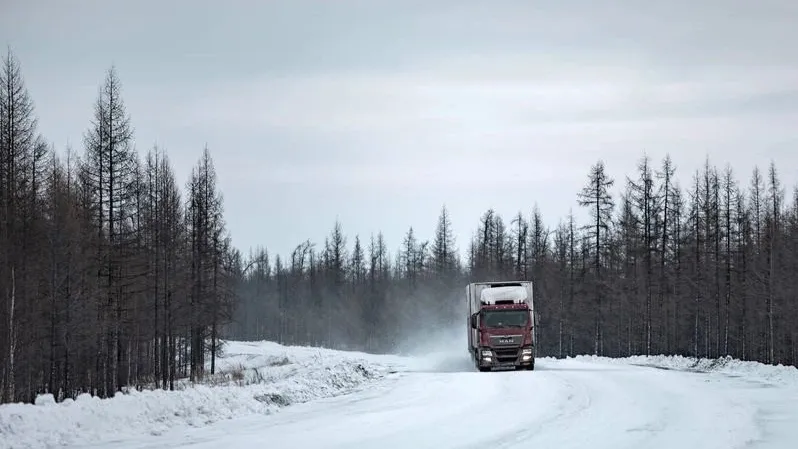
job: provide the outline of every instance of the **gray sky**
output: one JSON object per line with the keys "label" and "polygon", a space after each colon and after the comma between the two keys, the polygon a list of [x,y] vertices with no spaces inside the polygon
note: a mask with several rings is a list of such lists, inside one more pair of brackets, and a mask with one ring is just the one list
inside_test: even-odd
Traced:
{"label": "gray sky", "polygon": [[92,104],[109,65],[117,65],[141,153],[157,142],[169,152],[182,185],[206,142],[215,159],[234,243],[244,251],[258,243],[284,255],[307,237],[320,244],[338,217],[352,244],[356,232],[364,238],[382,229],[393,252],[411,224],[422,238],[431,238],[441,205],[449,207],[460,247],[464,250],[481,214],[491,206],[508,219],[520,210],[528,215],[536,202],[552,227],[573,208],[591,164],[601,157],[620,185],[645,150],[657,163],[670,151],[684,187],[707,156],[720,168],[729,163],[746,186],[755,163],[764,168],[774,158],[789,196],[798,178],[798,6],[794,0],[725,0],[645,2],[627,0],[403,1],[137,1],[133,2],[0,0],[0,43],[9,45],[19,58],[45,134],[59,150],[69,144],[82,152],[82,134],[89,124]]}

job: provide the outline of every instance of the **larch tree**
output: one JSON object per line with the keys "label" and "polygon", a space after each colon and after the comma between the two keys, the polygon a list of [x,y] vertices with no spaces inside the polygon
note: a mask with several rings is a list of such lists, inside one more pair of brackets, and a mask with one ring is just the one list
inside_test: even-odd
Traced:
{"label": "larch tree", "polygon": [[[3,58],[0,70],[0,209],[3,217],[0,221],[0,248],[4,248],[0,257],[0,306],[0,321],[4,330],[0,336],[0,352],[3,356],[3,369],[0,373],[0,398],[10,401],[18,396],[16,389],[19,361],[28,362],[17,357],[17,347],[21,337],[27,340],[33,338],[32,334],[41,330],[25,325],[34,320],[38,264],[43,256],[36,242],[44,236],[44,205],[41,200],[45,185],[45,174],[48,169],[48,153],[45,141],[39,133],[33,102],[22,76],[21,65],[10,49]],[[31,373],[32,365],[25,362],[27,374]]]}
{"label": "larch tree", "polygon": [[738,198],[735,181],[731,167],[727,166],[723,173],[722,186],[722,199],[721,203],[722,213],[722,223],[724,238],[723,260],[724,282],[723,288],[724,296],[724,310],[722,355],[730,355],[729,343],[730,333],[732,293],[733,287],[733,269],[736,250],[735,246],[738,240],[735,236],[737,232],[736,226],[737,220],[736,214],[737,210],[736,202]]}
{"label": "larch tree", "polygon": [[98,345],[109,348],[106,359],[98,362],[103,372],[102,382],[104,394],[111,395],[118,391],[121,382],[125,381],[119,368],[122,352],[120,336],[125,312],[131,299],[128,284],[131,240],[133,236],[132,218],[135,211],[136,156],[133,146],[133,130],[122,96],[122,84],[113,65],[107,72],[94,106],[94,115],[90,127],[84,135],[85,155],[83,170],[86,191],[90,194],[90,205],[99,243],[96,249],[96,261],[98,268],[98,314],[103,318],[101,328],[97,329]]}
{"label": "larch tree", "polygon": [[767,253],[768,257],[767,280],[767,335],[768,363],[775,364],[776,356],[775,342],[776,334],[774,312],[774,305],[778,300],[779,290],[777,269],[781,263],[781,230],[783,218],[782,210],[784,194],[775,164],[772,160],[768,170],[768,197],[769,209],[767,213],[768,243]]}
{"label": "larch tree", "polygon": [[433,241],[431,247],[431,264],[435,275],[443,279],[448,279],[454,274],[458,267],[456,242],[448,209],[444,205],[441,209]]}
{"label": "larch tree", "polygon": [[638,212],[640,218],[641,234],[640,247],[638,251],[642,254],[643,264],[642,272],[644,296],[644,318],[645,328],[644,333],[645,349],[644,353],[650,356],[652,349],[652,335],[654,323],[653,318],[652,305],[654,290],[654,268],[658,238],[655,220],[659,213],[660,200],[656,193],[654,182],[654,176],[648,156],[644,155],[638,165],[639,175],[637,180],[628,180],[631,190],[632,200]]}
{"label": "larch tree", "polygon": [[208,337],[212,337],[213,326],[222,310],[221,297],[216,277],[221,257],[220,237],[225,233],[225,224],[223,220],[223,199],[217,187],[217,177],[215,167],[209,149],[205,147],[200,159],[194,168],[188,186],[188,198],[186,204],[186,225],[190,246],[190,305],[189,312],[191,341],[190,350],[190,377],[192,381],[202,379],[204,375],[206,349],[205,342]]}
{"label": "larch tree", "polygon": [[674,215],[673,211],[674,199],[674,185],[675,167],[669,153],[663,159],[660,170],[655,175],[660,181],[659,189],[656,196],[660,199],[660,208],[662,216],[659,232],[659,246],[658,287],[657,291],[659,308],[661,312],[661,321],[660,326],[663,330],[666,349],[671,350],[671,338],[672,322],[671,305],[673,300],[671,284],[673,285],[672,276]]}
{"label": "larch tree", "polygon": [[528,262],[529,250],[528,246],[529,240],[529,223],[520,211],[512,220],[512,234],[513,244],[512,244],[515,278],[525,280],[529,277],[529,264]]}
{"label": "larch tree", "polygon": [[603,256],[608,245],[609,232],[614,206],[614,202],[609,190],[614,184],[614,180],[606,174],[604,162],[600,160],[591,167],[587,184],[578,195],[578,204],[583,207],[587,207],[593,222],[585,227],[593,241],[593,268],[594,272],[593,291],[595,296],[594,319],[595,324],[594,347],[594,354],[603,355],[603,319],[602,310],[606,287],[602,265]]}

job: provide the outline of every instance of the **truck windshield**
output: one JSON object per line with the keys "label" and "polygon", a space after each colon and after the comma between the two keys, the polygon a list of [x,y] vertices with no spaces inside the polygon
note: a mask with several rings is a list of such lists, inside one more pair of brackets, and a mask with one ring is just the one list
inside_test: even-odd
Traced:
{"label": "truck windshield", "polygon": [[484,310],[482,316],[482,321],[487,328],[525,327],[528,325],[529,317],[528,311],[522,310]]}

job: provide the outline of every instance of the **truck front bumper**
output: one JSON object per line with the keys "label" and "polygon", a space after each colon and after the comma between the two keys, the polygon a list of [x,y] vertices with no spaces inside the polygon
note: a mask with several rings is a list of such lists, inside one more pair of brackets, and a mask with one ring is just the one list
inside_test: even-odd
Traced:
{"label": "truck front bumper", "polygon": [[530,347],[502,348],[480,348],[479,353],[479,359],[478,364],[480,368],[512,368],[534,366],[534,347]]}

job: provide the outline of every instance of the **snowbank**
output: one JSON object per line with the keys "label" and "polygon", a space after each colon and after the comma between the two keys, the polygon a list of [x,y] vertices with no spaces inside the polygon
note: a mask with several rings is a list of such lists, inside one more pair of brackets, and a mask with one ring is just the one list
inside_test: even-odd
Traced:
{"label": "snowbank", "polygon": [[705,373],[716,373],[727,376],[742,377],[752,381],[756,381],[778,385],[798,385],[798,368],[793,366],[769,365],[758,362],[743,361],[728,357],[713,359],[657,355],[655,356],[634,356],[623,358],[613,358],[593,356],[577,356],[572,359],[579,361],[593,361],[614,364],[636,365],[667,369]]}
{"label": "snowbank", "polygon": [[0,448],[50,447],[78,443],[101,442],[144,433],[157,434],[179,425],[202,426],[221,420],[251,414],[268,414],[288,405],[347,393],[384,376],[393,369],[399,359],[315,348],[287,347],[269,342],[247,343],[230,341],[225,349],[226,355],[218,360],[219,373],[202,385],[190,386],[182,383],[180,389],[172,392],[160,390],[133,391],[103,400],[86,395],[59,403],[54,402],[52,395],[40,395],[35,404],[7,404],[0,407]]}

